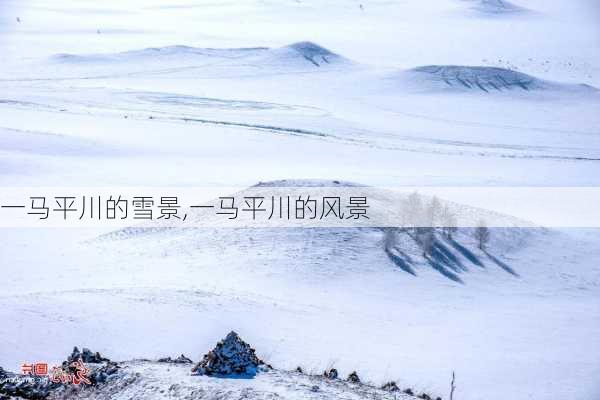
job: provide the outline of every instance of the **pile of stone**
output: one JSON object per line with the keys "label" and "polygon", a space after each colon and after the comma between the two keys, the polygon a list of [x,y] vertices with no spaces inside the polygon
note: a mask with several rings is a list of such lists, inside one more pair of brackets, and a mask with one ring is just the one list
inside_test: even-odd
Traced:
{"label": "pile of stone", "polygon": [[227,335],[225,339],[219,342],[214,349],[207,353],[203,358],[192,370],[192,372],[199,375],[218,376],[227,376],[236,375],[253,376],[258,372],[260,367],[270,368],[265,363],[256,356],[255,351],[251,346],[240,338],[236,332],[232,331]]}
{"label": "pile of stone", "polygon": [[191,364],[194,362],[193,361],[185,356],[185,355],[181,354],[180,356],[174,359],[170,357],[167,357],[158,359],[159,364],[160,363],[177,364]]}
{"label": "pile of stone", "polygon": [[396,383],[395,381],[391,381],[386,383],[381,387],[382,390],[390,392],[395,392],[400,390],[400,389]]}
{"label": "pile of stone", "polygon": [[65,363],[70,364],[77,361],[81,359],[85,364],[89,363],[98,364],[103,363],[111,361],[110,360],[101,356],[99,352],[93,352],[87,348],[85,348],[81,351],[75,346],[72,352]]}
{"label": "pile of stone", "polygon": [[69,371],[73,370],[72,364],[80,360],[81,360],[86,364],[96,364],[90,366],[90,372],[88,377],[92,385],[95,385],[106,382],[110,376],[115,375],[120,369],[119,365],[107,358],[101,356],[99,352],[94,352],[84,347],[81,352],[78,347],[74,347],[73,351],[66,361],[61,364],[64,370]]}

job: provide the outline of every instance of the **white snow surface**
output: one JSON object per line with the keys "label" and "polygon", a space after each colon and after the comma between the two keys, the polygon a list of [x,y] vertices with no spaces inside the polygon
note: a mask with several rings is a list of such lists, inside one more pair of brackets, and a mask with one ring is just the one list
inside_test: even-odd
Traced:
{"label": "white snow surface", "polygon": [[[435,1],[309,1],[171,2],[155,0],[119,2],[8,0],[0,2],[0,186],[249,186],[286,180],[307,185],[334,180],[368,185],[597,186],[600,181],[600,8],[594,0]],[[23,362],[60,361],[75,345],[88,347],[118,361],[186,353],[196,360],[232,329],[256,348],[258,356],[276,367],[318,373],[334,365],[343,377],[355,369],[364,380],[378,386],[388,381],[446,397],[452,370],[457,376],[456,400],[597,399],[600,395],[600,232],[596,230],[497,230],[487,253],[478,250],[468,231],[457,236],[457,244],[444,243],[449,250],[442,270],[424,260],[412,241],[401,235],[387,253],[385,232],[379,229],[331,230],[172,230],[109,232],[98,229],[13,229],[0,231],[0,366],[16,371]],[[236,393],[252,382],[218,382]],[[255,384],[272,387],[279,378],[267,375]],[[173,378],[188,382],[192,378],[173,366]],[[155,365],[151,376],[162,376],[165,366]],[[411,258],[410,272],[398,259]],[[132,362],[132,370],[147,368]]]}

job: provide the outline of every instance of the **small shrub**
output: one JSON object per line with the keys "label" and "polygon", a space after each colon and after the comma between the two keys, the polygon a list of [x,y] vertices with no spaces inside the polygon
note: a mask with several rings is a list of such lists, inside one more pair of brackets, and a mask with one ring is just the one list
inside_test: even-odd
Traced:
{"label": "small shrub", "polygon": [[330,369],[325,371],[323,375],[327,378],[330,379],[337,379],[339,375],[337,369],[333,368]]}
{"label": "small shrub", "polygon": [[359,377],[358,376],[356,371],[352,371],[354,372],[350,373],[347,379],[347,381],[354,383],[359,383],[361,382]]}

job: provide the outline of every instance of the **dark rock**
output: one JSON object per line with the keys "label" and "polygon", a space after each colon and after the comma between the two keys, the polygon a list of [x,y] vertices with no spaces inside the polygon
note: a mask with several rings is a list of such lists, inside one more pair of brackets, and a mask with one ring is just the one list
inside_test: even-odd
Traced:
{"label": "dark rock", "polygon": [[226,338],[218,343],[215,348],[205,355],[202,360],[192,369],[192,372],[199,375],[217,376],[238,375],[246,375],[253,376],[259,371],[259,367],[266,364],[255,355],[255,350],[247,343],[242,340],[236,333],[232,331],[226,337]]}
{"label": "dark rock", "polygon": [[333,368],[330,369],[325,371],[323,375],[327,378],[330,379],[337,379],[339,375],[337,369]]}
{"label": "dark rock", "polygon": [[426,393],[423,393],[417,397],[421,398],[419,399],[428,400],[432,400],[430,396]]}
{"label": "dark rock", "polygon": [[158,359],[159,364],[160,363],[181,364],[190,364],[194,362],[183,354],[173,360],[171,357],[162,358]]}
{"label": "dark rock", "polygon": [[396,383],[397,382],[391,381],[389,382],[388,382],[381,387],[382,390],[392,392],[398,391],[400,390]]}
{"label": "dark rock", "polygon": [[414,396],[414,391],[413,393],[412,389],[408,388],[403,391],[406,395],[407,394],[411,396]]}
{"label": "dark rock", "polygon": [[102,357],[98,352],[93,353],[90,349],[84,348],[80,353],[78,347],[74,347],[73,351],[65,363],[70,365],[70,364],[79,360],[80,359],[85,363],[91,363],[98,364],[111,361],[107,358]]}
{"label": "dark rock", "polygon": [[302,374],[304,373],[301,367],[299,366],[298,366],[295,371]]}
{"label": "dark rock", "polygon": [[358,376],[356,371],[352,371],[354,372],[350,373],[347,379],[347,381],[354,383],[359,383],[361,382],[359,377]]}
{"label": "dark rock", "polygon": [[317,392],[320,391],[320,387],[316,385],[315,385],[311,387],[311,391],[313,392]]}
{"label": "dark rock", "polygon": [[111,376],[116,375],[119,371],[120,367],[116,362],[109,361],[104,365],[100,367],[92,369],[89,377],[92,385],[96,385],[105,383],[109,380]]}

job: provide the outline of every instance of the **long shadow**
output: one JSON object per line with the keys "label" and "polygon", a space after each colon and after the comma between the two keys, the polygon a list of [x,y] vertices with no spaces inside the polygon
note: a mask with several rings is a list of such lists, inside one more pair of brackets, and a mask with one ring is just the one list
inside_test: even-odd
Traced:
{"label": "long shadow", "polygon": [[[390,249],[386,247],[385,251],[390,260],[397,266],[401,268],[404,271],[414,276],[416,276],[415,272],[411,266],[412,261],[409,256],[404,253],[396,248]],[[398,254],[394,254],[391,250],[395,250]]]}
{"label": "long shadow", "polygon": [[520,275],[509,266],[505,263],[494,256],[492,255],[488,252],[484,250],[484,252],[488,257],[491,260],[497,265],[509,273],[516,277],[520,277]]}
{"label": "long shadow", "polygon": [[485,267],[484,265],[475,254],[465,247],[463,246],[452,238],[448,239],[448,240],[451,245],[455,249],[460,253],[467,259],[472,263],[478,266],[483,268]]}
{"label": "long shadow", "polygon": [[461,262],[457,256],[446,246],[440,241],[436,239],[434,242],[433,247],[431,253],[431,257],[437,262],[451,269],[456,272],[462,271],[466,271],[467,269]]}
{"label": "long shadow", "polygon": [[454,273],[445,268],[444,265],[443,265],[434,259],[428,258],[428,261],[431,266],[436,270],[449,279],[458,283],[464,284],[464,283],[460,277]]}

